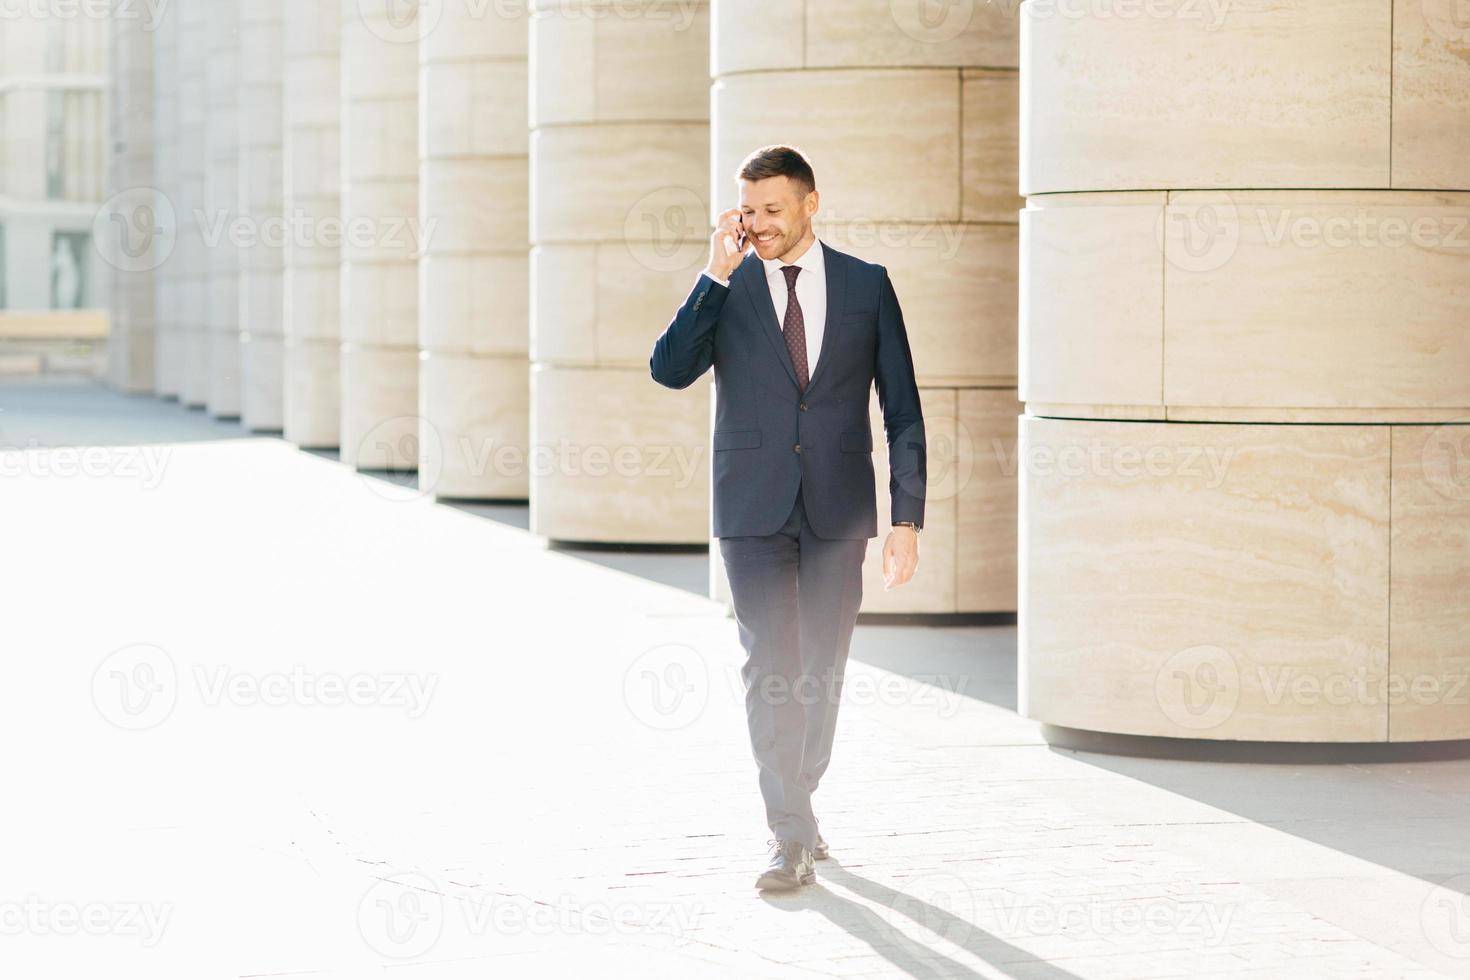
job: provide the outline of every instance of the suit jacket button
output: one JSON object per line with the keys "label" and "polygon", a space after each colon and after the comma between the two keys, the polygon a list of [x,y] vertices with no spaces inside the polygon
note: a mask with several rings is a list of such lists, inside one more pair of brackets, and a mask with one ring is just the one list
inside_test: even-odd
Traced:
{"label": "suit jacket button", "polygon": [[794,444],[794,451],[798,454],[802,452],[800,444]]}
{"label": "suit jacket button", "polygon": [[809,409],[805,402],[801,402],[799,406],[801,411],[805,411]]}

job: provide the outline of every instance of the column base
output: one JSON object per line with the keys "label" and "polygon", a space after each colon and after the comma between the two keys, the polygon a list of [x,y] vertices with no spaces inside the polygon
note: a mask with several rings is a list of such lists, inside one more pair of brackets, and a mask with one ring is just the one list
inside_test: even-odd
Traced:
{"label": "column base", "polygon": [[283,363],[283,438],[303,449],[337,449],[340,442],[340,377],[341,343],[337,340],[293,340],[285,341]]}
{"label": "column base", "polygon": [[241,358],[238,333],[232,332],[210,332],[207,337],[208,363],[208,377],[207,410],[212,417],[220,419],[240,418],[242,393]]}
{"label": "column base", "polygon": [[710,529],[709,390],[710,374],[682,392],[659,388],[649,377],[647,367],[566,367],[535,365],[531,372],[530,530],[536,535],[566,541],[691,544],[707,542]]}
{"label": "column base", "polygon": [[420,488],[441,498],[480,500],[499,499],[526,499],[529,494],[529,363],[524,356],[509,357],[454,353],[424,352],[419,361],[420,446],[423,463]]}
{"label": "column base", "polygon": [[242,426],[253,432],[278,432],[283,429],[284,415],[283,375],[284,341],[279,335],[242,334],[239,341],[242,370]]}
{"label": "column base", "polygon": [[352,344],[342,344],[340,365],[341,403],[341,461],[358,469],[414,471],[420,466],[419,419],[417,412],[418,348],[371,347]]}

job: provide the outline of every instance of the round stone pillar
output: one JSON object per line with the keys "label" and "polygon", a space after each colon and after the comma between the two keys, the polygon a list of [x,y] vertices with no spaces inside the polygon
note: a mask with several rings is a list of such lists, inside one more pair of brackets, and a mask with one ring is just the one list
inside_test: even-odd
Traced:
{"label": "round stone pillar", "polygon": [[151,202],[144,205],[142,195],[157,183],[154,171],[154,42],[142,19],[114,17],[111,23],[110,50],[112,88],[110,120],[112,154],[109,161],[108,195],[122,210],[116,216],[123,222],[122,229],[110,228],[108,233],[125,235],[130,252],[111,255],[111,324],[109,340],[109,380],[114,386],[132,393],[152,392],[155,388],[155,366],[157,321],[153,253],[146,251],[144,261],[129,261],[132,248],[151,245],[159,206]]}
{"label": "round stone pillar", "polygon": [[341,205],[345,231],[342,249],[341,446],[342,461],[357,468],[414,470],[418,465],[417,385],[418,365],[417,265],[418,193],[418,0],[404,3],[366,3],[342,0]]}
{"label": "round stone pillar", "polygon": [[199,217],[206,255],[207,279],[206,305],[207,409],[216,418],[238,418],[241,411],[241,382],[239,328],[240,233],[245,229],[239,222],[239,18],[242,5],[236,0],[216,0],[207,7],[205,81],[207,108],[204,127],[206,149],[204,211]]}
{"label": "round stone pillar", "polygon": [[304,448],[336,448],[339,444],[340,410],[339,366],[341,358],[341,239],[340,226],[341,0],[302,0],[284,5],[284,49],[283,208],[288,227],[283,258],[284,402],[284,438]]}
{"label": "round stone pillar", "polygon": [[1124,18],[1032,1],[1022,5],[1022,191],[1021,360],[1020,711],[1056,726],[1131,734],[1231,740],[1374,742],[1470,738],[1470,338],[1470,62],[1470,30],[1449,0],[1337,5],[1288,0],[1268,5],[1155,4]]}
{"label": "round stone pillar", "polygon": [[610,0],[542,0],[531,5],[531,403],[530,516],[533,533],[563,540],[683,543],[704,542],[709,532],[709,375],[682,392],[659,388],[648,377],[648,349],[696,281],[708,248],[708,7],[704,2],[631,5]]}
{"label": "round stone pillar", "polygon": [[181,207],[181,112],[182,88],[178,52],[179,6],[169,3],[159,9],[157,26],[151,36],[153,55],[153,187],[158,191],[157,227],[172,226],[172,243],[153,273],[155,322],[154,378],[156,395],[175,399],[181,394],[184,359],[180,292],[187,251],[185,246],[187,214]]}
{"label": "round stone pillar", "polygon": [[[819,240],[888,270],[903,313],[925,416],[929,476],[918,572],[907,585],[888,593],[882,587],[881,553],[890,528],[888,453],[876,386],[870,398],[879,535],[868,543],[862,612],[974,613],[1015,610],[1016,392],[1017,157],[1018,27],[1012,5],[950,4],[936,18],[925,0],[868,0],[834,6],[803,0],[773,6],[755,18],[745,3],[716,0],[712,103],[712,214],[739,204],[735,171],[750,150],[776,141],[799,146],[812,162],[822,205],[813,223]],[[716,539],[711,542],[712,594],[730,600]]]}
{"label": "round stone pillar", "polygon": [[527,109],[527,21],[513,9],[491,16],[471,0],[446,0],[420,42],[420,220],[426,232],[419,272],[420,336],[420,488],[448,498],[526,498],[529,482],[525,462],[529,436],[529,309]]}
{"label": "round stone pillar", "polygon": [[209,284],[209,258],[204,238],[206,158],[205,125],[208,103],[205,72],[207,27],[210,10],[204,3],[181,4],[175,15],[178,88],[177,164],[174,206],[179,232],[175,250],[174,301],[175,329],[179,339],[178,398],[186,406],[203,408],[208,400],[208,370],[207,295]]}
{"label": "round stone pillar", "polygon": [[240,253],[239,304],[239,337],[242,386],[241,422],[250,431],[277,431],[283,428],[283,393],[282,266],[283,262],[282,201],[283,52],[282,23],[284,0],[251,0],[240,7],[239,208],[247,235]]}

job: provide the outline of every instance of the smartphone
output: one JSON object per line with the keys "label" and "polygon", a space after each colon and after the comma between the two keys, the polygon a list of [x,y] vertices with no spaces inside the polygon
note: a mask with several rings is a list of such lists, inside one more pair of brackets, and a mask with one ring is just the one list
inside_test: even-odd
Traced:
{"label": "smartphone", "polygon": [[736,216],[740,229],[737,237],[726,236],[725,241],[725,247],[728,254],[736,254],[744,251],[746,244],[746,235],[743,226],[743,213]]}

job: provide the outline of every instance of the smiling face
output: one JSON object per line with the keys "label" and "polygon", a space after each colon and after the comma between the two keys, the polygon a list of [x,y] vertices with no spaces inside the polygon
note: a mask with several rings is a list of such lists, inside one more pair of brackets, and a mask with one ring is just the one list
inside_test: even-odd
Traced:
{"label": "smiling face", "polygon": [[786,176],[775,176],[758,180],[740,179],[740,203],[747,237],[761,259],[779,259],[802,250],[814,240],[811,228],[811,218],[818,211],[819,200],[818,191],[803,192],[802,185]]}

